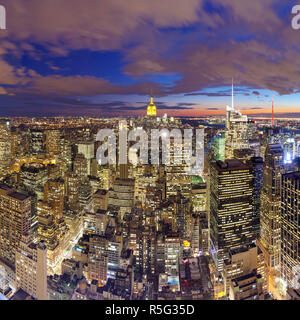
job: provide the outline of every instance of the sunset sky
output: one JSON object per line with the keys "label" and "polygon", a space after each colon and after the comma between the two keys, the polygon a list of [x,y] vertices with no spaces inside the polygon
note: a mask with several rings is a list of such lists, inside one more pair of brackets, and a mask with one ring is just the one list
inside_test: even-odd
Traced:
{"label": "sunset sky", "polygon": [[195,116],[224,113],[226,105],[231,104],[231,82],[233,77],[235,85],[235,104],[244,113],[254,114],[269,113],[271,109],[272,92],[274,92],[275,110],[279,113],[300,113],[300,32],[291,28],[291,9],[298,1],[280,0],[209,0],[27,0],[0,0],[7,10],[7,30],[0,30],[0,116],[16,116],[20,115],[37,116],[71,115],[106,116],[143,114],[152,91],[160,114]]}

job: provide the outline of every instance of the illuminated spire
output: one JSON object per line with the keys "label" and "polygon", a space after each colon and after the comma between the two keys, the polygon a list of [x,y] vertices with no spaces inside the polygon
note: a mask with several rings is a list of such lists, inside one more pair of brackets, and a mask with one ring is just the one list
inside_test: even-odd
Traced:
{"label": "illuminated spire", "polygon": [[147,115],[150,116],[156,116],[157,112],[156,110],[156,106],[154,105],[152,93],[150,99],[150,104],[148,106],[147,111]]}
{"label": "illuminated spire", "polygon": [[233,81],[233,77],[232,79],[232,109],[234,109],[234,90]]}
{"label": "illuminated spire", "polygon": [[150,105],[154,105],[153,100],[153,91],[151,88],[150,97]]}
{"label": "illuminated spire", "polygon": [[233,77],[232,79],[232,105],[230,106],[226,106],[226,110],[229,111],[235,111],[234,106],[234,90]]}
{"label": "illuminated spire", "polygon": [[272,126],[274,126],[274,102],[273,91],[272,94]]}

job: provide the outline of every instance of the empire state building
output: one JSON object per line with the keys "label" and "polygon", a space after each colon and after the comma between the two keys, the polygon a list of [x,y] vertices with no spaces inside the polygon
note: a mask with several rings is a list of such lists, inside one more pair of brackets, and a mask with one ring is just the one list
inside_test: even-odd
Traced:
{"label": "empire state building", "polygon": [[151,95],[150,103],[147,108],[147,116],[154,117],[156,117],[157,113],[156,107],[153,102],[153,98]]}

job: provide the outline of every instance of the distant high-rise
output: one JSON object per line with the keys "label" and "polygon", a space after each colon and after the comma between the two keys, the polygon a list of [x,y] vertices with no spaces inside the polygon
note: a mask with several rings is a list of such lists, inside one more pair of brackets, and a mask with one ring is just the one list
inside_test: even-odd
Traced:
{"label": "distant high-rise", "polygon": [[79,204],[79,198],[78,194],[79,190],[79,180],[77,176],[74,172],[69,171],[69,172],[66,173],[66,190],[67,200],[68,206],[72,209],[76,210],[78,208]]}
{"label": "distant high-rise", "polygon": [[174,165],[166,166],[166,171],[165,175],[166,181],[166,193],[167,197],[174,196],[176,196],[178,192],[182,194],[184,196],[188,198],[191,192],[191,179],[190,175],[186,173],[187,166],[183,164],[177,164],[179,165]]}
{"label": "distant high-rise", "polygon": [[211,192],[210,199],[210,227],[211,253],[220,271],[223,269],[223,260],[228,258],[229,250],[237,248],[249,244],[255,239],[255,235],[253,227],[253,176],[250,167],[236,159],[213,162],[211,166],[211,175],[210,188]]}
{"label": "distant high-rise", "polygon": [[297,272],[299,275],[300,255],[300,220],[299,216],[300,208],[300,172],[294,172],[292,173],[284,174],[282,177],[281,200],[281,274],[281,278],[287,283],[287,287],[294,288],[299,284],[294,283],[297,278]]}
{"label": "distant high-rise", "polygon": [[48,180],[45,185],[44,188],[44,201],[48,203],[52,209],[54,214],[54,219],[58,220],[62,219],[63,215],[64,201],[64,181],[59,179],[55,179],[57,180]]}
{"label": "distant high-rise", "polygon": [[270,272],[275,271],[275,267],[279,267],[280,243],[280,226],[281,204],[280,192],[281,176],[283,172],[283,150],[279,144],[269,144],[266,149],[263,173],[263,185],[261,195],[260,226],[260,240],[267,264]]}
{"label": "distant high-rise", "polygon": [[60,139],[60,150],[58,160],[59,165],[60,163],[60,168],[62,175],[63,177],[67,171],[70,170],[71,170],[72,164],[72,153],[71,144],[69,140],[64,136],[63,135]]}
{"label": "distant high-rise", "polygon": [[59,130],[49,130],[47,131],[46,132],[46,148],[47,154],[52,155],[58,155],[60,151],[60,134]]}
{"label": "distant high-rise", "polygon": [[178,194],[175,201],[174,202],[174,210],[176,218],[177,231],[179,234],[181,238],[186,238],[188,233],[191,232],[190,227],[189,229],[188,219],[191,215],[189,214],[191,213],[190,206],[190,200],[184,197],[180,194]]}
{"label": "distant high-rise", "polygon": [[272,126],[274,126],[274,96],[272,92]]}
{"label": "distant high-rise", "polygon": [[114,181],[112,189],[109,190],[109,194],[108,205],[111,205],[120,207],[120,212],[119,210],[120,218],[122,219],[125,213],[130,213],[134,203],[135,179],[120,179],[118,178]]}
{"label": "distant high-rise", "polygon": [[77,154],[74,160],[74,173],[77,175],[80,180],[82,180],[88,176],[88,167],[87,163],[88,163],[87,159],[85,158],[83,154]]}
{"label": "distant high-rise", "polygon": [[18,130],[16,129],[12,130],[11,129],[11,134],[10,138],[11,144],[10,142],[11,148],[11,158],[14,159],[21,155],[21,146],[20,148],[21,140],[21,136]]}
{"label": "distant high-rise", "polygon": [[249,147],[248,128],[248,119],[247,115],[242,115],[242,113],[235,109],[233,101],[233,85],[232,88],[232,106],[226,106],[226,136],[225,155],[226,159],[230,159],[234,158],[233,153],[235,149],[246,149]]}
{"label": "distant high-rise", "polygon": [[213,157],[215,161],[224,161],[225,159],[225,143],[226,139],[225,137],[225,133],[220,133],[215,139],[213,143],[213,150],[214,152]]}
{"label": "distant high-rise", "polygon": [[30,150],[29,150],[31,155],[43,154],[45,152],[44,145],[45,140],[44,136],[44,132],[40,130],[31,129],[30,132]]}
{"label": "distant high-rise", "polygon": [[165,254],[164,259],[165,259],[164,264],[165,262],[165,272],[168,276],[172,276],[174,277],[178,276],[179,272],[179,265],[180,245],[180,238],[177,233],[173,235],[171,234],[165,238],[165,251],[164,249]]}
{"label": "distant high-rise", "polygon": [[44,164],[38,163],[31,163],[27,164],[23,164],[21,167],[20,174],[20,181],[30,190],[36,193],[37,192],[43,189],[43,187],[47,180],[47,168]]}
{"label": "distant high-rise", "polygon": [[11,158],[11,132],[10,123],[8,120],[2,119],[0,121],[0,178],[2,178],[6,175],[8,174],[9,166],[10,168]]}
{"label": "distant high-rise", "polygon": [[92,160],[95,156],[95,150],[94,141],[82,141],[84,142],[80,142],[77,144],[78,150],[78,154],[82,154],[86,160],[86,165],[87,175],[91,175],[91,158]]}
{"label": "distant high-rise", "polygon": [[107,190],[99,189],[93,194],[93,211],[96,212],[100,209],[101,210],[107,210],[108,206],[108,192]]}
{"label": "distant high-rise", "polygon": [[155,240],[156,238],[154,230],[151,227],[147,226],[138,230],[136,244],[136,262],[138,271],[140,275],[154,273],[155,269],[155,244],[156,246]]}

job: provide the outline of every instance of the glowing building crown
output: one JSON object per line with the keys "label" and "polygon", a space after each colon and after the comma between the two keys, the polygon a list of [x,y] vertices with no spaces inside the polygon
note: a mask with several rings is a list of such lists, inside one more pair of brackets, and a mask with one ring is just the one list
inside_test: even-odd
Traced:
{"label": "glowing building crown", "polygon": [[157,113],[156,108],[156,107],[153,102],[153,98],[151,95],[150,103],[147,108],[147,116],[156,116]]}

